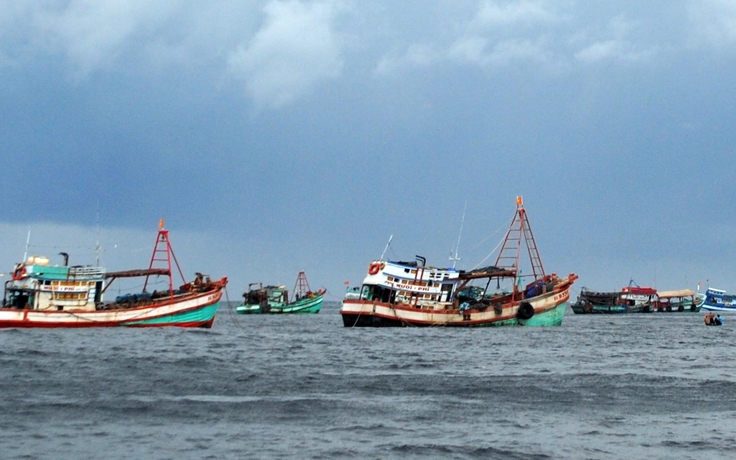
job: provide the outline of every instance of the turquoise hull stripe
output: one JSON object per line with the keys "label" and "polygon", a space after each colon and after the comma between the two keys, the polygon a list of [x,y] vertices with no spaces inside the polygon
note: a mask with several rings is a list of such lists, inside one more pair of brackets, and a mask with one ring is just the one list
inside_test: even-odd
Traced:
{"label": "turquoise hull stripe", "polygon": [[490,327],[513,326],[560,326],[564,320],[565,310],[568,304],[567,302],[564,302],[553,309],[540,313],[536,313],[529,320],[523,320],[515,318],[491,323],[484,325]]}
{"label": "turquoise hull stripe", "polygon": [[219,306],[219,300],[217,303],[205,306],[195,309],[150,319],[139,321],[134,321],[126,322],[122,325],[174,325],[184,323],[203,323],[211,321],[214,317]]}
{"label": "turquoise hull stripe", "polygon": [[565,311],[568,305],[568,302],[564,302],[555,308],[539,314],[536,314],[527,320],[519,320],[519,324],[526,326],[560,326],[564,319]]}
{"label": "turquoise hull stripe", "polygon": [[262,311],[260,305],[256,305],[249,304],[245,305],[240,305],[236,308],[236,312],[242,314],[248,314],[261,313]]}

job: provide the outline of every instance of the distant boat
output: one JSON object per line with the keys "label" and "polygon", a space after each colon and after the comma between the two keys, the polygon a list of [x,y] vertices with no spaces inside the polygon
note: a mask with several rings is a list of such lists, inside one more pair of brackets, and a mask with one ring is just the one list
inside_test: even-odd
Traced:
{"label": "distant boat", "polygon": [[696,294],[696,292],[688,289],[683,290],[665,291],[659,291],[653,305],[653,309],[657,312],[699,312],[702,306],[705,296]]}
{"label": "distant boat", "polygon": [[[0,312],[0,327],[32,328],[73,327],[101,327],[124,326],[147,327],[175,326],[184,327],[211,327],[227,281],[227,277],[213,283],[209,277],[197,273],[196,280],[174,287],[172,273],[172,259],[184,280],[169,241],[168,230],[164,230],[161,222],[150,264],[148,269],[108,272],[101,266],[68,266],[67,253],[60,253],[65,256],[64,266],[49,266],[49,259],[44,257],[31,257],[16,266],[12,273],[12,279],[5,281],[3,303]],[[142,291],[117,296],[113,302],[105,300],[104,295],[116,278],[142,278]],[[147,288],[151,277],[163,277],[168,279],[167,290],[149,292]]]}
{"label": "distant boat", "polygon": [[295,283],[293,299],[289,300],[289,293],[285,286],[263,286],[261,282],[249,284],[248,289],[243,295],[244,299],[243,303],[236,307],[236,312],[241,314],[264,313],[278,314],[287,313],[316,313],[320,311],[326,290],[321,289],[316,292],[311,291],[304,272],[300,272]]}
{"label": "distant boat", "polygon": [[657,297],[657,293],[656,289],[649,287],[642,287],[635,284],[632,279],[629,285],[623,288],[619,291],[593,291],[583,287],[575,303],[570,306],[575,314],[610,314],[633,313],[641,313],[652,312],[654,309],[654,303]]}
{"label": "distant boat", "polygon": [[[559,279],[556,274],[545,274],[521,197],[517,197],[516,212],[494,265],[469,271],[429,266],[424,257],[416,256],[416,261],[392,261],[380,259],[370,263],[359,293],[347,292],[340,310],[345,327],[364,326],[378,327],[387,326],[453,326],[458,327],[515,325],[536,326],[557,326],[562,323],[569,298],[569,291],[577,275],[573,274]],[[525,243],[531,264],[531,282],[523,283],[519,265],[521,248]]]}
{"label": "distant boat", "polygon": [[732,311],[736,311],[736,296],[726,294],[727,291],[708,287],[705,293],[705,297],[701,308],[708,311],[716,311],[721,312]]}

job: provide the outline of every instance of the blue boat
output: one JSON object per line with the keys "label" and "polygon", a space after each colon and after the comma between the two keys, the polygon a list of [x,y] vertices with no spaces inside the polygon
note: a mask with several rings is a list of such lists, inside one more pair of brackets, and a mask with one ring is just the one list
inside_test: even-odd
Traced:
{"label": "blue boat", "polygon": [[704,301],[702,305],[702,309],[709,311],[725,312],[726,311],[736,311],[736,296],[726,294],[725,290],[708,287],[706,291]]}

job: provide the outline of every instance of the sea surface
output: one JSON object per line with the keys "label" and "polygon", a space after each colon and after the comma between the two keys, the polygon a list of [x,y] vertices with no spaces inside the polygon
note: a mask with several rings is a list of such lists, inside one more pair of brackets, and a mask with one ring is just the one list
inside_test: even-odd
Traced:
{"label": "sea surface", "polygon": [[0,457],[4,459],[496,459],[736,459],[736,316],[727,317],[723,327],[704,327],[702,313],[661,313],[615,316],[574,315],[569,309],[562,327],[463,329],[437,328],[344,328],[335,302],[315,316],[235,315],[231,306],[222,305],[212,330],[174,328],[62,330],[0,329]]}

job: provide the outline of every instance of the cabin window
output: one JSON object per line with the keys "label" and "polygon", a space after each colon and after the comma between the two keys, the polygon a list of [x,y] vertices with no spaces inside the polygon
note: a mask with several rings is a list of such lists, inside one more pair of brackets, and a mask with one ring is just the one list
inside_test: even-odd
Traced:
{"label": "cabin window", "polygon": [[63,293],[55,292],[53,296],[53,300],[87,300],[87,292],[81,293]]}
{"label": "cabin window", "polygon": [[366,300],[371,300],[372,298],[372,286],[368,286],[364,285],[361,291],[360,298]]}
{"label": "cabin window", "polygon": [[29,292],[25,291],[10,291],[7,302],[5,306],[11,308],[15,308],[22,309],[27,308],[32,309],[34,305],[34,301],[35,299],[33,294]]}

